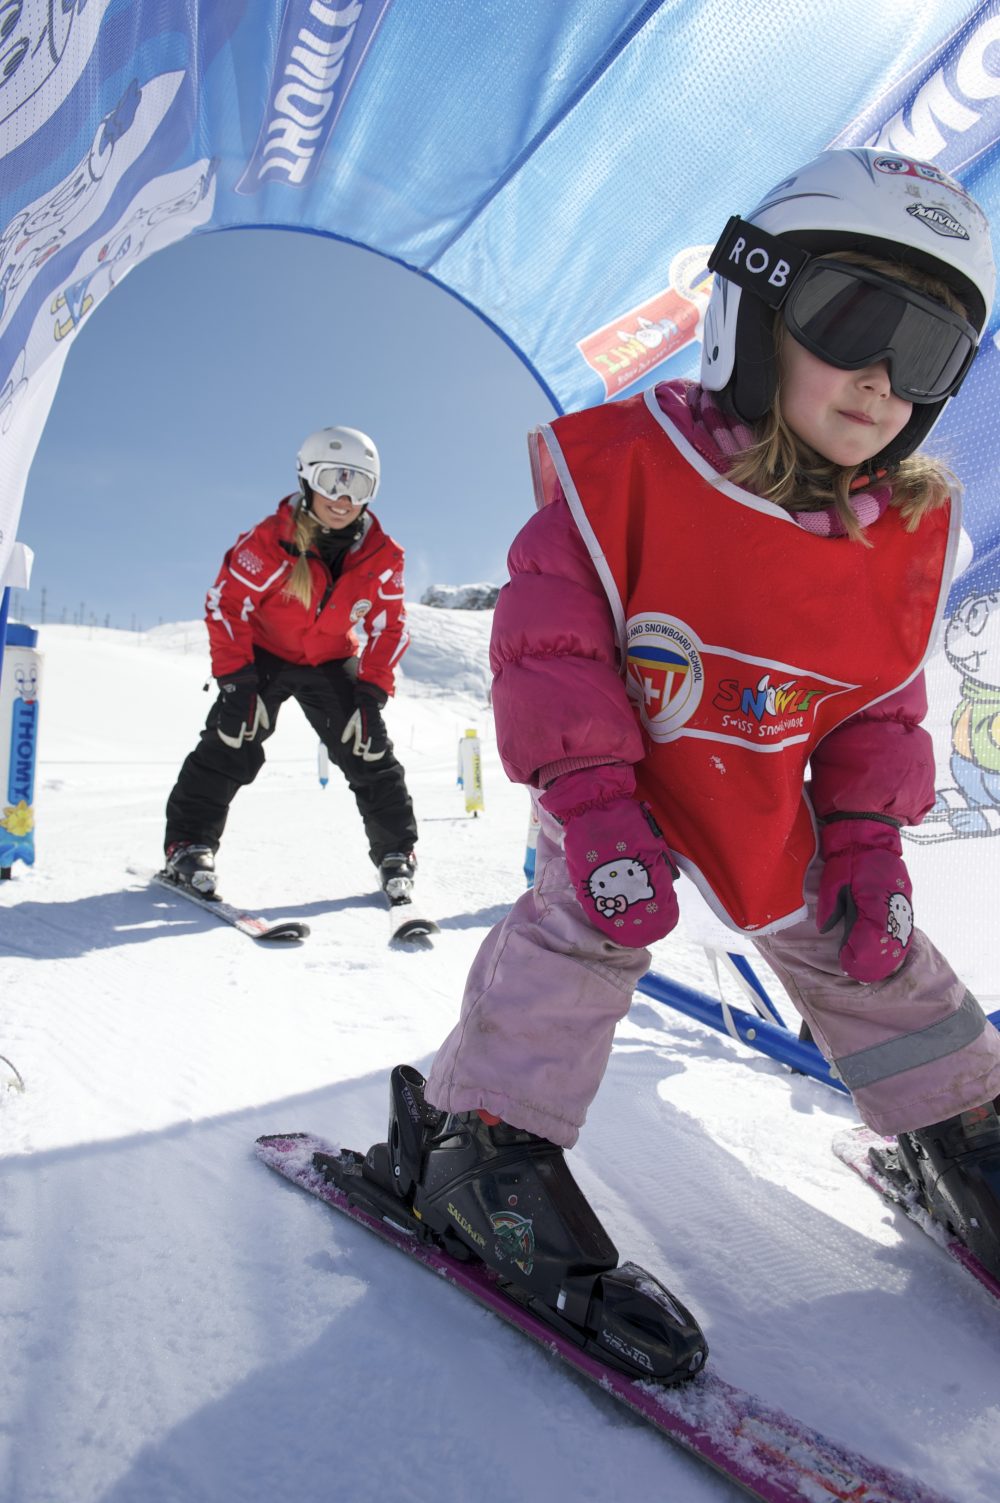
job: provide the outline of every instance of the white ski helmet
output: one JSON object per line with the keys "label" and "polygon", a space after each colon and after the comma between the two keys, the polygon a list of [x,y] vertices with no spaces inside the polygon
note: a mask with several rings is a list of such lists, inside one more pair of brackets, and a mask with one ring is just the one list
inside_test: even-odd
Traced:
{"label": "white ski helmet", "polygon": [[[919,269],[940,280],[959,297],[974,332],[966,364],[953,388],[939,400],[915,401],[910,420],[891,445],[870,463],[891,466],[914,451],[930,432],[963,378],[993,305],[995,272],[989,228],[984,212],[960,185],[936,166],[889,151],[862,148],[826,151],[773,187],[745,219],[731,218],[709,261],[716,276],[705,317],[700,381],[707,390],[723,393],[734,411],[748,423],[761,419],[772,403],[777,375],[773,334],[774,310],[815,257],[851,249]],[[746,252],[759,231],[761,244]],[[729,263],[742,261],[738,271]]]}
{"label": "white ski helmet", "polygon": [[361,431],[347,427],[336,426],[324,428],[311,434],[303,442],[297,455],[297,471],[301,485],[329,497],[347,495],[358,504],[366,504],[374,499],[378,489],[380,474],[379,454],[373,440]]}

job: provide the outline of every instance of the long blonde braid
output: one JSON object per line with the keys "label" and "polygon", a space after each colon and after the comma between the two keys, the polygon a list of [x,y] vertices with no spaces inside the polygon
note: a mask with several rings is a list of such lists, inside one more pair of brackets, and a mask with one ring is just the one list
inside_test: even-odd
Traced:
{"label": "long blonde braid", "polygon": [[307,553],[314,547],[320,525],[309,509],[305,495],[301,493],[294,514],[294,529],[293,544],[299,554],[281,593],[298,600],[308,609],[313,603],[313,581]]}

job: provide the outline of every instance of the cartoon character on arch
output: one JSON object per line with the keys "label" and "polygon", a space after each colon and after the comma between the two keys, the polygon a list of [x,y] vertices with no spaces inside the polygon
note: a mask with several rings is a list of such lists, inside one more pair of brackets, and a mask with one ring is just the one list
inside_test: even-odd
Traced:
{"label": "cartoon character on arch", "polygon": [[934,844],[957,839],[977,838],[1000,833],[1000,590],[971,592],[961,600],[947,623],[944,644],[947,661],[960,677],[959,697],[951,718],[950,784],[937,788],[933,805],[921,825],[904,830],[907,839],[919,844]]}

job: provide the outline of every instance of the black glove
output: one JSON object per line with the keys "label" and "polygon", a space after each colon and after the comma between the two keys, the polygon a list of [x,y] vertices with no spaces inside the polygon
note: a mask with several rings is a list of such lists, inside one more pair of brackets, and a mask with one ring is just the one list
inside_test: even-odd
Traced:
{"label": "black glove", "polygon": [[255,666],[251,664],[217,680],[219,691],[216,728],[219,738],[226,744],[237,749],[246,741],[253,741],[259,728],[269,729],[269,718],[265,706],[258,692],[258,674]]}
{"label": "black glove", "polygon": [[366,762],[382,760],[389,748],[388,736],[380,713],[388,698],[386,691],[368,681],[357,681],[355,685],[355,708],[342,733],[342,744],[350,746],[353,755]]}
{"label": "black glove", "polygon": [[367,703],[374,704],[378,710],[384,709],[389,697],[386,691],[374,683],[359,679],[355,684],[355,698],[356,704],[363,706]]}

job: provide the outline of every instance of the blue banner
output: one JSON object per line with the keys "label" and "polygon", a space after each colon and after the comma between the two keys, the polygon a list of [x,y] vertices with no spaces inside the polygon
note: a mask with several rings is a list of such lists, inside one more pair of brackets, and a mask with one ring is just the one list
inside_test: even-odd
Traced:
{"label": "blue banner", "polygon": [[31,866],[35,856],[34,833],[35,826],[34,805],[35,771],[38,745],[40,660],[33,647],[25,644],[36,634],[17,625],[9,628],[8,640],[3,648],[3,677],[0,681],[0,778],[4,796],[0,798],[0,868],[9,868],[17,859]]}
{"label": "blue banner", "polygon": [[18,699],[14,704],[7,792],[7,798],[11,804],[24,803],[28,805],[33,803],[35,761],[37,745],[38,702]]}
{"label": "blue banner", "polygon": [[255,194],[267,176],[298,186],[307,185],[321,169],[324,151],[378,27],[392,0],[353,0],[339,8],[314,0],[288,0],[278,40],[267,114],[262,124],[247,168],[236,185],[237,193]]}

